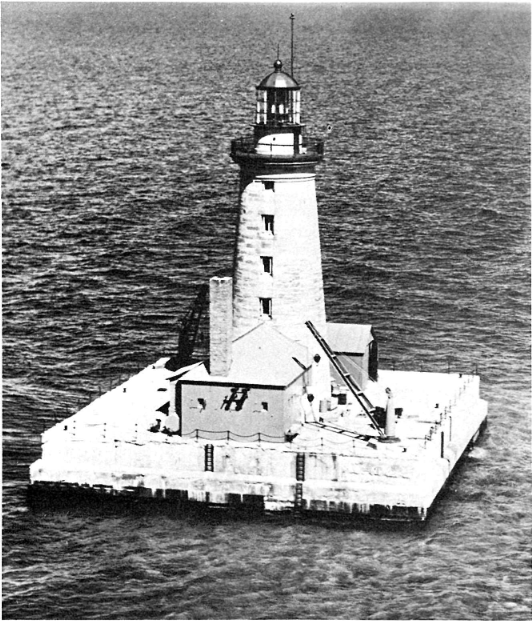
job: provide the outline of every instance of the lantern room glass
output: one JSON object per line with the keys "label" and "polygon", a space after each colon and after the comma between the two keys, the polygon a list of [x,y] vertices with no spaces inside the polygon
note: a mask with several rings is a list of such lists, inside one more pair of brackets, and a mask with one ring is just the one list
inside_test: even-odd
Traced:
{"label": "lantern room glass", "polygon": [[289,124],[300,124],[300,93],[297,89],[267,88],[265,89],[257,89],[256,110],[256,124],[279,126]]}

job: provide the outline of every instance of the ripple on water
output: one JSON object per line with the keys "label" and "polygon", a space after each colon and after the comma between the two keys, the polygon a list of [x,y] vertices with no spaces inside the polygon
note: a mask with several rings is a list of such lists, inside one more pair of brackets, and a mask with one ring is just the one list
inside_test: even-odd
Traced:
{"label": "ripple on water", "polygon": [[317,177],[323,264],[328,316],[333,321],[372,323],[379,337],[383,366],[439,370],[480,368],[483,395],[490,401],[490,427],[480,446],[470,454],[426,528],[394,531],[275,520],[250,521],[138,511],[126,515],[106,506],[28,510],[25,495],[29,464],[40,455],[40,431],[109,382],[175,347],[178,322],[194,298],[196,286],[213,274],[230,274],[238,190],[237,169],[228,158],[229,140],[248,129],[252,114],[253,86],[269,70],[271,50],[264,32],[287,32],[287,23],[276,7],[220,4],[8,4],[2,7],[3,156],[4,618],[215,619],[239,618],[436,619],[529,619],[531,614],[528,492],[530,381],[529,101],[530,9],[527,5],[411,6],[309,5],[297,13],[296,75],[302,84],[305,118],[310,134],[328,134],[327,155]]}

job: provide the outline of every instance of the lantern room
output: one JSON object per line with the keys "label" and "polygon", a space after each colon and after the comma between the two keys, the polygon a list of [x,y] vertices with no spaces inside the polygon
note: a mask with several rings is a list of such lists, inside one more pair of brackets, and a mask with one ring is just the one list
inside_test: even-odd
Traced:
{"label": "lantern room", "polygon": [[260,169],[279,172],[288,172],[287,165],[298,168],[298,172],[308,171],[313,174],[315,165],[323,158],[323,140],[304,136],[304,126],[301,122],[301,113],[300,86],[294,78],[283,70],[283,62],[277,58],[273,66],[274,71],[265,77],[256,88],[256,98],[255,121],[253,135],[234,139],[231,143],[231,158],[247,170],[256,172]]}
{"label": "lantern room", "polygon": [[300,133],[300,88],[297,82],[289,75],[282,70],[283,66],[281,60],[276,60],[274,64],[274,72],[265,77],[256,88],[257,93],[255,135],[257,139],[273,132],[278,133]]}

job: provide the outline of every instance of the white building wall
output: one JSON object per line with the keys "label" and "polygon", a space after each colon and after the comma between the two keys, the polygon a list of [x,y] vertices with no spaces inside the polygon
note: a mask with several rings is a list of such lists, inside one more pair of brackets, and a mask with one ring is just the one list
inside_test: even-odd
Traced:
{"label": "white building wall", "polygon": [[[249,387],[241,409],[237,410],[233,405],[228,411],[224,405],[231,396],[231,386],[227,386],[212,384],[184,384],[182,386],[182,437],[188,437],[198,429],[201,437],[209,439],[223,439],[229,431],[233,439],[249,437],[253,440],[257,439],[255,435],[259,433],[282,439],[285,431],[284,420],[284,407],[283,390],[264,387]],[[242,393],[242,386],[234,385],[238,390]],[[217,430],[219,434],[209,433]],[[204,405],[200,404],[200,398]]]}
{"label": "white building wall", "polygon": [[[272,321],[274,326],[288,337],[307,346],[312,355],[319,352],[323,361],[314,369],[312,381],[317,396],[326,398],[330,392],[330,375],[328,362],[305,324],[309,319],[322,335],[326,338],[326,324],[317,205],[315,189],[315,175],[311,173],[301,173],[249,176],[243,170],[241,182],[240,213],[234,271],[233,316],[234,338],[255,327],[261,321]],[[271,319],[261,313],[260,298],[270,298],[272,306]],[[261,256],[271,256],[273,260],[273,275],[265,274]],[[263,216],[273,216],[273,233],[267,230]]]}

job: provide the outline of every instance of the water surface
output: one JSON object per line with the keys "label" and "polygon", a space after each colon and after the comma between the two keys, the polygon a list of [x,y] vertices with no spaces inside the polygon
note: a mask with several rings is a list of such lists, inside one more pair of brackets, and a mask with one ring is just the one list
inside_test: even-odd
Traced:
{"label": "water surface", "polygon": [[175,348],[179,321],[201,284],[213,275],[230,275],[238,192],[238,170],[228,156],[230,139],[251,131],[255,85],[270,71],[279,41],[285,62],[289,51],[289,5],[79,4],[2,4],[3,272],[3,385],[4,619],[289,619],[530,619],[530,569],[529,287],[529,178],[530,8],[526,5],[297,5],[295,73],[303,88],[303,108],[309,133],[327,136],[327,157],[317,176],[327,313],[330,320],[373,324],[378,335],[384,367],[470,371],[478,364],[484,396],[490,403],[490,427],[480,447],[471,453],[429,524],[423,530],[384,530],[271,520],[248,521],[145,512],[123,513],[110,508],[29,510],[25,498],[29,464],[40,456],[40,431],[76,408],[92,391]]}

